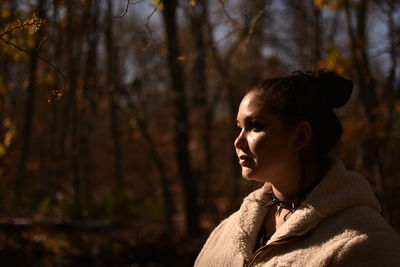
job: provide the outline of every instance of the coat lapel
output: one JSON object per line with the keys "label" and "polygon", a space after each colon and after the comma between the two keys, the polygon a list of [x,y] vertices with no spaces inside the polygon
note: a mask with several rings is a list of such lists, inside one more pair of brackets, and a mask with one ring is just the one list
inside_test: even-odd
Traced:
{"label": "coat lapel", "polygon": [[255,191],[245,198],[237,214],[234,224],[235,229],[233,229],[232,234],[233,241],[236,245],[236,249],[240,252],[246,261],[250,259],[252,255],[259,231],[269,207],[262,207],[271,200],[270,196],[267,192],[271,191],[271,184],[265,183],[261,188]]}

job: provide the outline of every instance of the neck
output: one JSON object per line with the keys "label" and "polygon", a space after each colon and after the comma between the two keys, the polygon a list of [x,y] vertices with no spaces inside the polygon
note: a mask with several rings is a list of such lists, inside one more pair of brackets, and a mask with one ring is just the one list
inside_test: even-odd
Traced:
{"label": "neck", "polygon": [[299,167],[296,172],[291,174],[297,176],[295,180],[299,181],[296,185],[284,184],[276,185],[272,185],[273,192],[277,199],[283,201],[302,201],[304,197],[308,194],[325,173],[327,168],[327,164],[326,160],[320,161],[315,160],[315,157],[312,161],[309,156],[307,161],[305,157],[304,160],[299,161]]}

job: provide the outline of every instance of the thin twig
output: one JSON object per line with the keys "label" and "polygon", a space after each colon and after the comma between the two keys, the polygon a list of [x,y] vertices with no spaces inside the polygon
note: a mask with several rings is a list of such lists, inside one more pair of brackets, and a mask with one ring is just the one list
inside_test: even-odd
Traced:
{"label": "thin twig", "polygon": [[131,3],[131,0],[127,0],[127,2],[126,6],[124,10],[121,14],[117,16],[113,16],[112,18],[117,19],[115,18],[120,18],[122,17],[128,12],[130,4],[137,4],[144,1],[145,0],[139,0],[135,2]]}
{"label": "thin twig", "polygon": [[[45,58],[44,58],[37,54],[38,55],[36,55],[38,59],[44,62],[48,65],[54,70],[62,77],[63,83],[61,90],[52,90],[53,95],[54,94],[57,94],[58,98],[57,98],[53,101],[56,101],[60,99],[60,98],[63,94],[65,90],[67,81],[65,76],[58,67]],[[9,41],[0,36],[0,40],[20,51],[28,54],[32,56],[33,52],[24,48],[20,47],[12,42]]]}
{"label": "thin twig", "polygon": [[124,16],[128,11],[130,3],[130,0],[127,0],[127,3],[125,9],[121,14],[117,16],[113,16],[113,18],[120,18]]}
{"label": "thin twig", "polygon": [[47,35],[45,35],[40,41],[40,42],[37,47],[36,50],[36,51],[38,54],[44,44],[46,43],[47,39]]}
{"label": "thin twig", "polygon": [[272,0],[270,0],[266,2],[264,6],[251,20],[249,29],[247,32],[247,36],[242,40],[242,44],[240,45],[240,49],[244,51],[246,51],[250,42],[251,39],[254,33],[255,27],[257,24],[262,18],[268,10],[271,4]]}
{"label": "thin twig", "polygon": [[261,19],[268,10],[272,2],[272,0],[270,0],[266,2],[264,8],[260,10],[252,20],[250,24],[250,28],[248,32],[250,36],[251,35],[255,32],[254,31],[255,27],[259,20],[261,20]]}
{"label": "thin twig", "polygon": [[234,26],[237,26],[238,23],[233,19],[229,13],[225,8],[225,5],[224,0],[218,0],[218,1],[221,5],[221,7],[224,13],[228,18]]}
{"label": "thin twig", "polygon": [[151,40],[154,40],[153,34],[151,29],[149,25],[151,17],[152,17],[157,10],[160,4],[161,4],[161,0],[159,0],[157,3],[157,4],[151,12],[146,18],[145,28],[146,28],[151,37]]}

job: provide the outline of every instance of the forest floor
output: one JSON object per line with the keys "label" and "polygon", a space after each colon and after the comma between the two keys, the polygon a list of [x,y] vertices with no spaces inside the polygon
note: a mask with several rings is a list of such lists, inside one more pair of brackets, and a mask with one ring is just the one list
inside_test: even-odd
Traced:
{"label": "forest floor", "polygon": [[69,222],[39,221],[33,222],[29,220],[21,219],[17,220],[0,222],[0,261],[2,266],[137,266],[193,266],[193,263],[202,243],[201,238],[181,238],[173,240],[171,236],[166,236],[160,225],[146,223],[126,222],[117,224],[106,221],[78,222],[73,223]]}

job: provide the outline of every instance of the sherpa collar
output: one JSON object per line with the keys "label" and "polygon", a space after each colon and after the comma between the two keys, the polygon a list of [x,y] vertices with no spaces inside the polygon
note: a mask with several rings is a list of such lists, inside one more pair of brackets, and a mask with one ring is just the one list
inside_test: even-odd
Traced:
{"label": "sherpa collar", "polygon": [[[380,212],[380,205],[366,179],[357,173],[347,170],[341,160],[331,155],[331,167],[325,176],[321,181],[310,193],[302,203],[288,219],[274,234],[270,239],[267,244],[292,236],[303,235],[313,228],[324,218],[347,208],[358,206],[368,206]],[[237,220],[236,227],[232,234],[233,238],[245,260],[249,260],[251,258],[259,230],[268,209],[262,206],[271,201],[269,192],[273,189],[270,183],[265,183],[261,188],[255,191],[245,198],[243,203],[236,215]]]}

